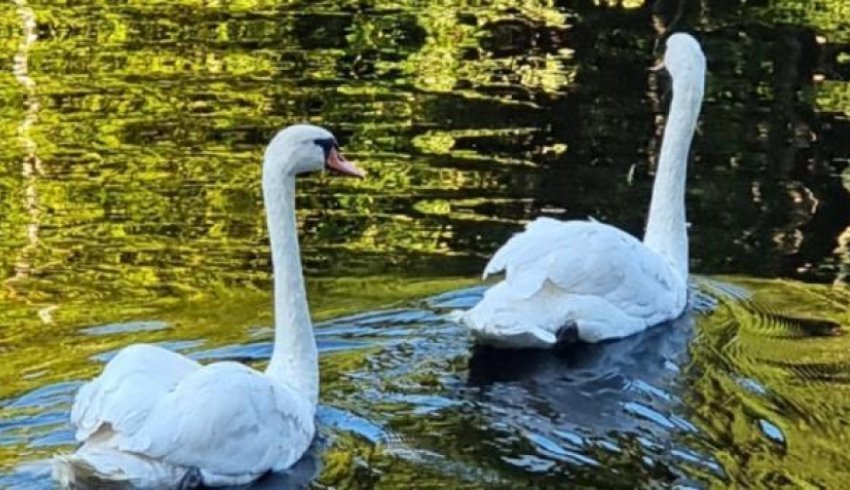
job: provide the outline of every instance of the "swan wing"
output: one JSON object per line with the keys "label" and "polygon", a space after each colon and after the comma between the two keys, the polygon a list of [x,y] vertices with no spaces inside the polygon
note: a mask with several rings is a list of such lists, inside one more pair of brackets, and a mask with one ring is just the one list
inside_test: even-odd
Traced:
{"label": "swan wing", "polygon": [[134,433],[139,429],[155,405],[184,378],[201,367],[199,363],[166,349],[152,345],[136,344],[123,349],[109,362],[99,376],[81,387],[75,398],[71,413],[71,420],[76,429],[75,437],[79,441],[84,441],[106,424],[110,425],[112,430],[124,433]]}
{"label": "swan wing", "polygon": [[296,462],[310,445],[314,434],[314,411],[308,401],[293,389],[275,383],[263,374],[237,363],[223,362],[209,365],[188,375],[169,393],[158,402],[142,426],[133,434],[122,434],[117,446],[123,451],[138,453],[176,465],[200,468],[204,474],[204,483],[211,483],[211,478],[242,476],[253,478],[270,470],[282,470]]}
{"label": "swan wing", "polygon": [[549,218],[538,218],[527,226],[526,230],[514,236],[498,250],[485,269],[485,276],[505,271],[507,291],[519,299],[529,299],[549,283],[569,294],[602,297],[629,315],[640,316],[652,315],[660,304],[681,303],[677,299],[684,289],[684,279],[680,278],[664,258],[650,250],[634,237],[612,226],[597,222],[577,221],[562,222]]}

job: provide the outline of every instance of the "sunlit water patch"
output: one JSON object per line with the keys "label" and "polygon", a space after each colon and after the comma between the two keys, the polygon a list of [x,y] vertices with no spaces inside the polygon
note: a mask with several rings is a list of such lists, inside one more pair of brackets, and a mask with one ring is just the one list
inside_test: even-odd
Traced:
{"label": "sunlit water patch", "polygon": [[[769,488],[778,483],[832,487],[848,476],[842,444],[850,434],[847,424],[850,338],[843,336],[846,292],[788,282],[706,279],[716,303],[712,312],[690,313],[674,322],[619,341],[576,345],[561,352],[507,351],[473,347],[463,328],[449,319],[451,310],[470,307],[479,299],[483,288],[462,289],[424,299],[408,300],[389,308],[335,318],[316,324],[323,383],[319,420],[321,433],[311,451],[291,474],[269,477],[257,487],[378,488],[508,488],[572,484],[599,487],[744,485]],[[0,484],[15,488],[51,488],[45,457],[74,447],[67,414],[78,380],[44,385],[3,401],[0,434],[6,465]],[[236,360],[261,367],[272,351],[267,328],[260,326],[254,340],[208,347],[203,339],[163,344],[202,361]],[[83,333],[127,337],[134,328],[146,333],[162,326],[158,319],[86,328]],[[97,366],[111,356],[109,350],[90,357]],[[830,329],[810,328],[808,324],[830,324]],[[824,461],[832,461],[829,472],[820,471]]]}

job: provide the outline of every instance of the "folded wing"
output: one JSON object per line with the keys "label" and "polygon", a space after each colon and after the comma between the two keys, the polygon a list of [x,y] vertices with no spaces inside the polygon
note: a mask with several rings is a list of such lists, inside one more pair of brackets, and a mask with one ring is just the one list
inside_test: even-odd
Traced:
{"label": "folded wing", "polygon": [[133,345],[121,351],[106,367],[101,375],[80,389],[72,409],[72,422],[77,427],[76,438],[86,444],[92,454],[114,459],[122,454],[143,456],[142,461],[153,461],[176,467],[197,468],[203,472],[205,484],[213,484],[218,480],[232,484],[252,479],[270,470],[285,469],[296,461],[310,445],[315,430],[313,410],[305,398],[288,387],[275,384],[263,374],[238,363],[222,362],[204,366],[168,350],[148,345]]}
{"label": "folded wing", "polygon": [[122,451],[138,453],[176,465],[200,468],[206,472],[205,483],[210,481],[209,474],[221,476],[243,474],[257,475],[270,470],[283,469],[295,463],[311,443],[314,432],[313,412],[305,398],[286,387],[276,385],[264,375],[238,363],[222,362],[207,366],[188,376],[156,405],[145,422],[136,433],[120,436],[119,447]]}
{"label": "folded wing", "polygon": [[548,218],[538,218],[527,226],[526,230],[516,235],[500,248],[485,268],[485,276],[505,271],[507,289],[519,299],[526,299],[535,295],[548,283],[569,294],[601,297],[630,315],[639,317],[656,316],[662,321],[671,313],[657,309],[659,304],[683,304],[684,299],[679,297],[684,289],[685,278],[680,278],[666,260],[646,247],[634,237],[612,226],[592,221],[573,221],[563,222]]}
{"label": "folded wing", "polygon": [[135,433],[150,413],[153,407],[184,378],[191,373],[201,368],[200,364],[166,349],[151,345],[137,344],[123,349],[109,362],[99,376],[83,386],[76,395],[71,414],[71,420],[76,429],[76,440],[83,442],[107,424],[110,430],[126,433]]}

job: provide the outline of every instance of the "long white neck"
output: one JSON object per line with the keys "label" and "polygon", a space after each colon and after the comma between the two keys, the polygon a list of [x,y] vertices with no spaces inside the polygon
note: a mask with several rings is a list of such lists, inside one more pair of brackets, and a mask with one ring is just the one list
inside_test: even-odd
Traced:
{"label": "long white neck", "polygon": [[687,280],[689,255],[685,203],[685,190],[688,153],[699,113],[703,95],[704,73],[698,70],[684,74],[680,79],[674,79],[673,88],[673,97],[663,137],[657,172],[654,183],[644,243],[649,248],[669,260],[671,264],[680,274],[683,279]]}
{"label": "long white neck", "polygon": [[291,386],[304,395],[315,407],[317,403],[319,384],[318,355],[309,312],[300,258],[295,211],[295,178],[291,176],[279,176],[264,168],[263,177],[263,191],[270,237],[274,278],[274,301],[275,335],[272,357],[265,373],[277,382]]}

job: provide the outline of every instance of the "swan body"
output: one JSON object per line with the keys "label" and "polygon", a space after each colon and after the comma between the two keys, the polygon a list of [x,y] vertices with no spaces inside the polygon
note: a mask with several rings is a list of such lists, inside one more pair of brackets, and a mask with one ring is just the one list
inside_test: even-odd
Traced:
{"label": "swan body", "polygon": [[665,130],[644,241],[614,227],[595,221],[559,221],[549,218],[538,218],[499,249],[485,268],[484,276],[504,272],[505,278],[487,291],[480,303],[459,317],[479,342],[500,347],[521,348],[546,348],[555,346],[566,337],[591,342],[624,337],[680,316],[687,305],[688,257],[687,223],[685,218],[684,195],[688,152],[702,101],[705,73],[705,59],[697,40],[686,34],[675,34],[668,39],[664,62],[673,79],[673,99]]}
{"label": "swan body", "polygon": [[284,470],[297,461],[310,445],[315,431],[313,414],[315,409],[305,397],[289,386],[276,383],[267,376],[238,363],[222,362],[204,366],[163,348],[143,344],[126,347],[111,361],[99,377],[81,388],[72,410],[72,423],[77,427],[76,438],[84,443],[75,455],[61,457],[64,463],[81,462],[109,479],[131,481],[134,487],[153,488],[176,486],[190,469],[197,468],[204,485],[235,485],[247,483],[270,471]]}
{"label": "swan body", "polygon": [[294,212],[294,175],[327,167],[351,175],[362,176],[362,172],[340,156],[331,133],[314,126],[296,125],[279,132],[266,151],[263,174],[263,190],[267,207],[275,278],[275,346],[267,371],[260,372],[230,361],[204,365],[158,346],[139,344],[123,348],[106,366],[101,374],[78,391],[70,415],[81,445],[74,454],[57,456],[54,461],[54,476],[62,486],[75,486],[90,481],[121,483],[137,488],[183,488],[195,486],[241,485],[253,481],[268,472],[286,470],[304,454],[314,438],[318,383],[317,352],[306,302],[297,242]]}
{"label": "swan body", "polygon": [[505,272],[507,278],[488,290],[480,303],[464,315],[464,320],[481,342],[497,346],[523,348],[544,348],[553,346],[558,342],[557,333],[562,327],[575,325],[582,340],[592,342],[631,335],[653,325],[678,316],[688,300],[685,280],[659,255],[650,250],[634,237],[612,226],[597,222],[575,221],[562,222],[549,218],[538,218],[527,226],[526,231],[513,237],[499,250],[486,267],[485,276]]}

